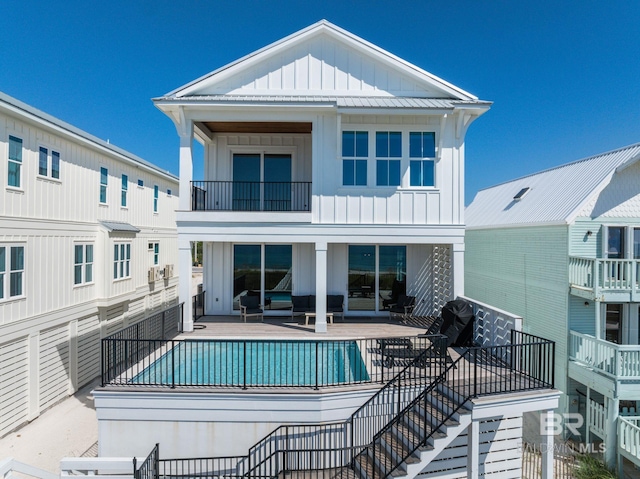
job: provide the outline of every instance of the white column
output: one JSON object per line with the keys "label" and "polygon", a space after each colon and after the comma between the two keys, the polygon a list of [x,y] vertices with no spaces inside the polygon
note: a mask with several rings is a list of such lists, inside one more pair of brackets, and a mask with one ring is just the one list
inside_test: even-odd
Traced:
{"label": "white column", "polygon": [[550,409],[545,411],[541,412],[541,418],[542,422],[546,427],[541,428],[541,442],[540,446],[542,455],[541,479],[552,479],[554,475],[554,428],[549,425],[554,425],[554,410]]}
{"label": "white column", "polygon": [[179,285],[179,300],[183,305],[183,328],[185,332],[193,332],[193,316],[191,283],[192,279],[192,267],[191,244],[188,240],[178,239]]}
{"label": "white column", "polygon": [[616,458],[618,446],[617,435],[619,408],[619,399],[615,398],[605,398],[607,409],[607,417],[605,431],[605,442],[604,461],[608,468],[612,468],[616,467]]}
{"label": "white column", "polygon": [[468,443],[467,446],[467,478],[472,479],[478,479],[479,475],[479,420],[472,420],[468,427],[467,434]]}
{"label": "white column", "polygon": [[316,314],[315,333],[327,333],[327,328],[326,306],[327,284],[327,242],[318,242],[315,244],[316,258]]}
{"label": "white column", "polygon": [[453,298],[464,295],[464,252],[465,248],[464,244],[452,244],[452,261],[453,283]]}
{"label": "white column", "polygon": [[184,211],[191,211],[191,182],[193,178],[193,165],[192,152],[193,130],[191,122],[189,122],[180,134],[179,173],[179,210]]}

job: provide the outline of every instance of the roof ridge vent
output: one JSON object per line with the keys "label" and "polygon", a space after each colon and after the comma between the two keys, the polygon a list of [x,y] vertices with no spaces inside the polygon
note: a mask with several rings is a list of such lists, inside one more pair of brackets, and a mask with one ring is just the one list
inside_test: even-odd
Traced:
{"label": "roof ridge vent", "polygon": [[532,189],[529,187],[524,187],[526,188],[522,188],[513,198],[514,201],[519,201]]}

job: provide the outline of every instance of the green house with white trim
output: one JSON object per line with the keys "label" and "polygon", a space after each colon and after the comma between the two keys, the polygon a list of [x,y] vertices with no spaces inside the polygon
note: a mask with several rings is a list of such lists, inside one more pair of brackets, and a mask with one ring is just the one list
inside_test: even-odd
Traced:
{"label": "green house with white trim", "polygon": [[[466,210],[465,294],[523,316],[523,330],[556,340],[556,386],[564,392],[559,409],[561,413],[580,413],[585,422],[576,438],[589,445],[603,440],[606,460],[611,466],[623,456],[639,465],[640,420],[637,411],[640,400],[640,144],[635,144],[497,185],[480,191]],[[580,419],[576,416],[567,420],[579,426]]]}

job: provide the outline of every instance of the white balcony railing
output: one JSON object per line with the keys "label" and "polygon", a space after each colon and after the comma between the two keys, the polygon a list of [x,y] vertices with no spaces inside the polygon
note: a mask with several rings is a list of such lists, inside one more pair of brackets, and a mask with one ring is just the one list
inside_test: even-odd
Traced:
{"label": "white balcony railing", "polygon": [[640,379],[640,345],[619,345],[584,334],[570,330],[569,343],[569,358],[579,364],[590,367],[602,374],[617,379]]}
{"label": "white balcony railing", "polygon": [[634,293],[639,291],[638,279],[640,278],[640,260],[634,259],[598,259],[578,257],[569,257],[569,280],[571,284],[576,287],[591,290],[597,295],[603,292],[627,292]]}
{"label": "white balcony railing", "polygon": [[467,297],[460,297],[472,304],[475,317],[474,328],[474,340],[476,344],[483,346],[498,346],[510,344],[510,332],[513,328],[518,331],[522,331],[522,317],[499,309]]}
{"label": "white balcony railing", "polygon": [[589,426],[590,430],[602,438],[605,438],[607,421],[607,408],[604,406],[592,400],[590,400],[587,406],[589,409],[588,413],[589,421],[588,428]]}
{"label": "white balcony railing", "polygon": [[626,457],[632,461],[637,465],[640,464],[640,416],[630,417],[624,417],[620,416],[618,419],[618,437],[619,451]]}

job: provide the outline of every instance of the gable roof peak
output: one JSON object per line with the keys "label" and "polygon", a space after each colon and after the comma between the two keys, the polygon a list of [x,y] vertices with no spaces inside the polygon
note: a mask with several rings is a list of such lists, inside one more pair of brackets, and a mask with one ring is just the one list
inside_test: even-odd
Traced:
{"label": "gable roof peak", "polygon": [[453,99],[467,101],[477,101],[477,97],[377,46],[325,19],[321,19],[317,22],[223,66],[172,91],[163,96],[164,99],[188,96],[198,92],[202,87],[239,71],[246,65],[248,66],[277,54],[285,49],[296,46],[308,39],[321,34],[325,34],[365,55],[384,63],[418,81],[433,86]]}

